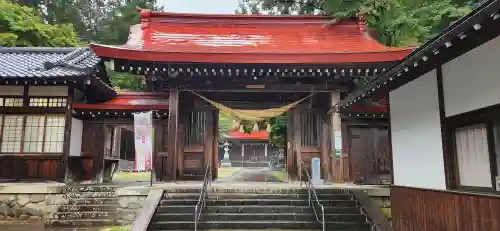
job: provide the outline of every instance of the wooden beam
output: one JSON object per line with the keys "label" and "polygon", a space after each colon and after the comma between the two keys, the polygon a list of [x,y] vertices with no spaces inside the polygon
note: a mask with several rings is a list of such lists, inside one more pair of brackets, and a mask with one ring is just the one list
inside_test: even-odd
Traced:
{"label": "wooden beam", "polygon": [[[205,127],[204,148],[204,168],[205,170],[206,166],[213,158],[214,153],[216,153],[214,150],[214,146],[213,144],[215,140],[217,140],[214,124],[215,124],[215,119],[214,115],[215,113],[211,110],[206,112],[207,114]],[[211,164],[210,168],[212,168],[212,172],[214,172],[214,166],[212,161]]]}
{"label": "wooden beam", "polygon": [[291,171],[295,171],[299,178],[300,179],[302,173],[300,168],[302,159],[302,154],[301,149],[302,145],[301,140],[301,118],[300,109],[294,107],[293,112],[293,148],[295,160],[295,168]]}
{"label": "wooden beam", "polygon": [[294,125],[293,121],[294,115],[293,110],[295,109],[291,109],[287,114],[287,141],[286,146],[287,152],[286,150],[287,158],[287,169],[289,177],[289,180],[294,181],[298,179],[297,175],[295,158],[294,143]]}
{"label": "wooden beam", "polygon": [[168,125],[168,144],[167,171],[168,178],[175,181],[177,178],[177,168],[176,170],[177,163],[178,141],[179,119],[179,93],[178,89],[170,89],[169,104],[170,108],[169,112]]}
{"label": "wooden beam", "polygon": [[333,134],[330,132],[331,128],[331,124],[329,121],[329,117],[325,114],[321,116],[321,138],[320,142],[321,149],[320,147],[321,155],[321,165],[322,173],[324,181],[328,182],[332,181],[331,177],[330,162],[331,164],[330,157],[330,141],[332,137]]}
{"label": "wooden beam", "polygon": [[63,177],[64,181],[67,181],[68,165],[68,158],[70,150],[71,131],[72,123],[72,105],[74,94],[74,87],[71,83],[69,86],[68,84],[68,97],[66,103],[67,103],[65,115],[65,123],[64,134],[63,153],[61,161],[63,166],[62,168],[64,172],[60,175]]}

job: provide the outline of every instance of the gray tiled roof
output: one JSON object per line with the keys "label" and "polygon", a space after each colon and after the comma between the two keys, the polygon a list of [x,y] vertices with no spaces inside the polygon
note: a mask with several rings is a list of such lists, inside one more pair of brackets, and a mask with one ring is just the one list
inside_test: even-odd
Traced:
{"label": "gray tiled roof", "polygon": [[43,78],[46,77],[65,77],[89,75],[100,60],[92,51],[89,47],[75,48],[56,48],[34,47],[29,47],[25,48],[0,48],[0,78],[12,78],[35,77]]}

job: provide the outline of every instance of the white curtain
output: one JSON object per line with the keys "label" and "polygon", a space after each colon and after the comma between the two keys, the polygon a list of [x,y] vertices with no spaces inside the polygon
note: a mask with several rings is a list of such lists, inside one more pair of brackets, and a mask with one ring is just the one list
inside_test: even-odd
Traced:
{"label": "white curtain", "polygon": [[487,137],[487,132],[486,125],[482,124],[469,126],[458,129],[455,134],[456,140],[457,159],[459,172],[460,185],[464,186],[487,187],[492,187],[490,164]]}

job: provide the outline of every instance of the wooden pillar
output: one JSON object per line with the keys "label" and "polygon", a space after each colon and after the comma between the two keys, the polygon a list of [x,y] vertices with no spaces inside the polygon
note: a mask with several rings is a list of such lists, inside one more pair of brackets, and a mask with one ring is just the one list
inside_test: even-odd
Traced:
{"label": "wooden pillar", "polygon": [[[210,160],[213,160],[214,152],[214,147],[213,143],[216,139],[215,135],[214,122],[215,118],[214,117],[214,111],[210,110],[206,112],[205,137],[204,138],[204,162],[203,169],[204,171],[207,164],[208,164]],[[217,167],[217,163],[210,162],[211,166],[210,166],[212,173],[217,170],[216,165]]]}
{"label": "wooden pillar", "polygon": [[212,180],[216,180],[218,176],[219,160],[219,133],[219,129],[218,131],[219,125],[219,113],[217,109],[214,109],[213,113],[214,119],[213,127],[212,128],[214,132],[213,150],[212,163],[213,168],[212,171]]}
{"label": "wooden pillar", "polygon": [[322,175],[325,182],[332,182],[331,173],[330,162],[330,150],[331,150],[330,146],[330,142],[332,133],[330,131],[331,129],[329,119],[325,114],[321,116],[321,122],[320,126],[321,132],[320,148],[321,156],[321,165]]}
{"label": "wooden pillar", "polygon": [[285,146],[286,150],[287,160],[287,170],[289,178],[289,181],[295,181],[298,179],[297,176],[297,171],[294,164],[295,159],[294,150],[294,140],[293,133],[294,127],[293,125],[294,109],[292,109],[287,112],[287,133],[286,137],[287,137]]}
{"label": "wooden pillar", "polygon": [[[332,172],[331,178],[332,180],[335,179],[335,174],[339,174],[342,169],[337,169],[335,164],[337,147],[342,145],[342,141],[340,145],[336,143],[336,137],[340,135],[342,137],[341,119],[339,113],[333,113],[331,116],[331,128],[330,130],[332,134],[331,135],[331,147],[332,155],[330,159],[331,167],[331,174]],[[340,100],[340,92],[330,92],[330,106],[332,107],[337,104]],[[341,149],[339,153],[343,153]]]}
{"label": "wooden pillar", "polygon": [[169,102],[169,107],[168,130],[168,145],[167,169],[167,174],[174,182],[177,178],[177,162],[178,142],[179,120],[179,93],[178,89],[170,89]]}
{"label": "wooden pillar", "polygon": [[300,174],[302,174],[301,169],[302,154],[301,150],[302,146],[301,137],[302,130],[301,121],[301,112],[299,108],[294,108],[293,111],[293,136],[293,144],[294,163],[295,167],[294,170],[297,175],[296,175],[300,180]]}
{"label": "wooden pillar", "polygon": [[58,178],[61,177],[61,180],[67,181],[68,175],[68,158],[70,150],[72,119],[72,107],[74,92],[74,87],[72,84],[68,85],[68,94],[66,110],[65,115],[64,141],[63,146],[63,155],[61,160],[62,166],[62,170],[63,172],[59,174]]}

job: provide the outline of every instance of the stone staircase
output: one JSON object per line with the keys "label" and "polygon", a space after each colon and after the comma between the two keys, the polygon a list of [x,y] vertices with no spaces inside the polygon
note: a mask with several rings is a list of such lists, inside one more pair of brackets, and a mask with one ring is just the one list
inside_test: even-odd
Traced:
{"label": "stone staircase", "polygon": [[46,222],[46,226],[53,227],[92,227],[111,226],[115,224],[116,216],[116,212],[118,205],[118,200],[115,196],[114,188],[103,186],[71,186],[66,189],[66,196],[68,200],[68,204],[63,205],[59,207],[58,212],[54,213]]}
{"label": "stone staircase", "polygon": [[[306,189],[229,189],[211,188],[206,205],[198,225],[198,230],[256,230],[260,229],[273,230],[322,230],[322,225],[317,221],[313,210],[308,204],[308,195]],[[345,191],[330,189],[317,189],[318,197],[325,209],[326,230],[347,231],[371,231],[371,225],[352,195]],[[150,231],[167,230],[193,230],[194,226],[193,218],[194,208],[197,203],[200,189],[184,189],[176,192],[166,192],[158,207],[149,227]],[[321,210],[317,208],[319,215]]]}

